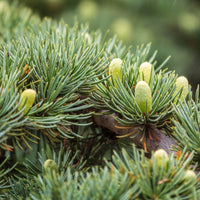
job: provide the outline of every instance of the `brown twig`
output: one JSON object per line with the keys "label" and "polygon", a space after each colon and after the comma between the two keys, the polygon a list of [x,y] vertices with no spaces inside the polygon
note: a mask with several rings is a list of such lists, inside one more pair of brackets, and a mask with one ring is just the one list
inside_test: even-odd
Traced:
{"label": "brown twig", "polygon": [[[151,139],[147,137],[145,143],[146,143],[145,147],[146,146],[148,152],[154,151],[158,149],[163,149],[169,154],[173,153],[172,152],[171,149],[170,151],[171,145],[176,145],[175,141],[171,138],[162,132],[158,129],[153,129],[152,131],[151,129],[151,134],[155,135],[160,140],[155,139],[151,140]],[[119,125],[113,117],[117,115],[113,114],[111,115],[102,115],[94,116],[93,119],[95,124],[102,127],[106,128],[115,133],[119,137],[127,135],[132,132],[135,132],[138,127],[130,129],[122,129],[116,128],[122,126],[120,125]],[[140,134],[139,134],[132,138],[129,136],[130,140],[132,140],[132,142],[139,146],[143,146],[144,141],[142,140],[141,142],[141,138]]]}

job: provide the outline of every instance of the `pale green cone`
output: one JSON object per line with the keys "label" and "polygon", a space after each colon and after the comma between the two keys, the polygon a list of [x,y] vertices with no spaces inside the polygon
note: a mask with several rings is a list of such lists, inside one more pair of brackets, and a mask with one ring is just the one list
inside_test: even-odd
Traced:
{"label": "pale green cone", "polygon": [[194,171],[190,170],[186,170],[184,175],[183,180],[187,182],[191,180],[195,180],[196,179],[196,175]]}
{"label": "pale green cone", "polygon": [[113,83],[115,87],[117,87],[117,83],[116,81],[118,76],[120,80],[122,77],[122,60],[120,58],[116,58],[112,60],[109,66],[109,75],[112,75],[114,83]]}
{"label": "pale green cone", "polygon": [[153,157],[154,155],[154,158],[156,162],[157,166],[161,166],[163,162],[164,167],[165,166],[166,166],[169,160],[169,158],[167,152],[163,149],[159,149],[155,151]]}
{"label": "pale green cone", "polygon": [[136,102],[140,108],[142,112],[143,113],[150,112],[152,108],[152,99],[151,92],[150,88],[147,83],[143,81],[139,81],[136,86],[135,89],[135,98]]}
{"label": "pale green cone", "polygon": [[58,166],[54,160],[49,159],[45,161],[44,166],[45,172],[49,171],[48,170],[52,171],[55,170],[53,171],[58,172]]}
{"label": "pale green cone", "polygon": [[91,37],[89,33],[85,33],[85,38],[87,41],[89,45],[90,43],[91,45],[92,41]]}
{"label": "pale green cone", "polygon": [[[182,89],[180,88],[183,88],[182,91],[180,98],[181,102],[184,98],[186,98],[187,95],[189,91],[189,86],[187,78],[183,76],[179,76],[181,77],[178,77],[175,83],[176,87],[174,94],[174,95],[177,94],[178,91]],[[177,101],[178,97],[176,97],[175,99],[175,103]]]}
{"label": "pale green cone", "polygon": [[145,62],[141,64],[139,70],[141,80],[142,80],[149,84],[151,73],[152,69],[153,71],[153,66],[152,64],[148,62]]}
{"label": "pale green cone", "polygon": [[36,94],[35,90],[31,89],[26,89],[26,90],[22,92],[20,99],[21,102],[18,109],[20,110],[24,107],[22,106],[25,106],[25,110],[24,108],[23,113],[25,115],[33,105],[33,104],[35,101]]}

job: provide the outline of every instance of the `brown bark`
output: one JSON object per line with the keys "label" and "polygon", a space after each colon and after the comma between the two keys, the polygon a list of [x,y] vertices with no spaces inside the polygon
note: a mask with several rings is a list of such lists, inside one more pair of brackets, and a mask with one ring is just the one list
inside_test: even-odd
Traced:
{"label": "brown bark", "polygon": [[[148,152],[154,151],[158,149],[163,149],[169,154],[171,154],[173,151],[169,148],[171,148],[171,145],[176,145],[175,141],[171,138],[166,135],[159,130],[157,129],[153,129],[154,133],[159,139],[160,140],[154,139],[156,138],[150,139],[148,136],[146,139],[146,147]],[[119,136],[127,135],[127,134],[132,132],[136,130],[136,128],[126,129],[120,129],[115,126],[120,126],[116,121],[111,115],[97,115],[99,116],[94,116],[93,120],[96,125],[106,128],[115,133]],[[145,141],[141,141],[141,137],[142,136],[138,135],[133,138],[129,137],[132,142],[139,146],[142,146],[143,148],[144,142]]]}

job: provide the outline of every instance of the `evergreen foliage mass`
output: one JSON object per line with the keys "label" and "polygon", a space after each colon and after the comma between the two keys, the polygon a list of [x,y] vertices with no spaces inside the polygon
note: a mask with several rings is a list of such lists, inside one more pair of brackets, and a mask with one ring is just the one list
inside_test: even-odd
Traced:
{"label": "evergreen foliage mass", "polygon": [[[199,185],[199,129],[200,113],[199,90],[197,89],[195,100],[192,99],[192,91],[187,83],[179,89],[176,72],[167,69],[168,58],[161,63],[156,62],[156,53],[150,54],[150,44],[138,46],[136,51],[126,46],[115,37],[110,39],[98,32],[90,32],[87,26],[76,23],[72,28],[63,22],[57,22],[50,19],[41,19],[28,9],[15,4],[10,5],[1,0],[0,19],[0,149],[0,199],[24,200],[71,199],[77,200],[82,199],[88,200],[135,199],[141,200],[154,199],[198,199],[200,194]],[[175,145],[161,146],[167,151],[171,148],[172,155],[153,153],[157,149],[148,145],[152,140],[156,146],[165,138],[170,138],[170,141],[175,141]],[[121,69],[115,78],[109,71],[110,64],[114,58],[120,58],[122,61],[120,65]],[[36,91],[36,98],[33,94],[31,101],[27,98],[23,99],[22,93],[28,89]],[[136,94],[138,81],[149,88],[142,93]],[[141,71],[140,65],[147,61],[151,65],[150,72]],[[138,145],[136,141],[137,136],[142,145]],[[123,134],[123,130],[131,130],[127,134]],[[145,102],[139,103],[145,98]],[[149,75],[147,80],[145,74]]]}

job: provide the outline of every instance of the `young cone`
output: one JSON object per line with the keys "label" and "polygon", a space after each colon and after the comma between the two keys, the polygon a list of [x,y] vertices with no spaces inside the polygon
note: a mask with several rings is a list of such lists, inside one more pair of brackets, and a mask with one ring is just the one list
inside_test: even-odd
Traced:
{"label": "young cone", "polygon": [[152,68],[153,70],[153,65],[148,62],[145,62],[141,64],[139,70],[141,80],[142,80],[149,84],[151,74]]}
{"label": "young cone", "polygon": [[139,81],[136,86],[135,89],[135,98],[136,102],[140,108],[142,112],[143,113],[147,113],[151,111],[152,107],[152,99],[151,92],[150,88],[147,83],[143,81]]}
{"label": "young cone", "polygon": [[183,178],[185,182],[186,181],[187,182],[191,180],[195,180],[196,179],[196,175],[194,171],[190,170],[186,170],[188,171],[185,171],[185,174]]}
{"label": "young cone", "polygon": [[30,89],[26,89],[26,90],[22,92],[20,99],[21,102],[18,109],[20,110],[24,107],[22,106],[25,106],[25,109],[23,111],[24,116],[29,110],[32,106],[35,100],[36,93],[35,90]]}
{"label": "young cone", "polygon": [[58,166],[54,160],[49,159],[47,160],[46,160],[44,164],[44,169],[46,173],[49,169],[51,171],[55,170],[53,171],[58,172]]}
{"label": "young cone", "polygon": [[116,58],[112,60],[109,66],[109,75],[113,75],[112,76],[114,82],[114,86],[117,87],[117,85],[116,80],[118,76],[120,80],[122,77],[122,60],[120,58]]}
{"label": "young cone", "polygon": [[[187,95],[189,91],[189,86],[187,78],[183,76],[179,76],[181,77],[178,77],[175,83],[176,87],[176,89],[174,93],[175,94],[180,90],[182,89],[180,88],[183,88],[182,91],[180,98],[181,102],[184,98],[186,98]],[[176,103],[177,99],[177,97],[175,100]]]}
{"label": "young cone", "polygon": [[161,149],[158,149],[156,152],[155,150],[154,157],[158,166],[160,166],[162,165],[163,162],[165,167],[166,166],[168,161],[169,161],[169,159],[168,155],[165,150]]}

